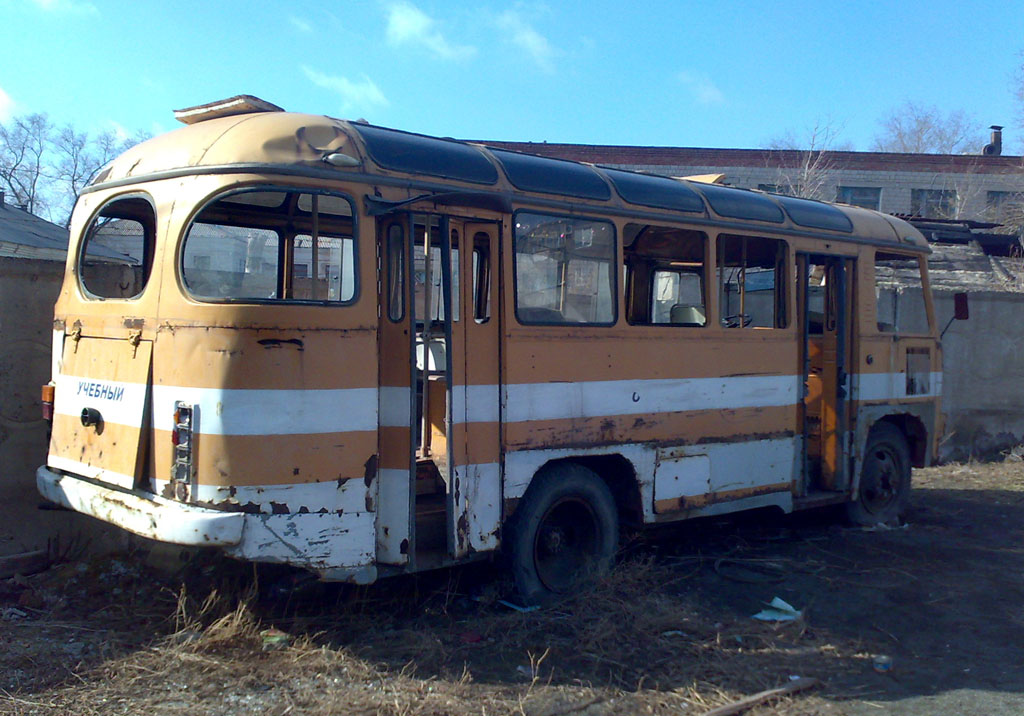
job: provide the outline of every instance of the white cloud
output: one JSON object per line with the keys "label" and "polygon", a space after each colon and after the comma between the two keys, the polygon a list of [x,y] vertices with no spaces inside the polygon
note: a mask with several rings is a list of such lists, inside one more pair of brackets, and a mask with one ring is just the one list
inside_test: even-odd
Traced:
{"label": "white cloud", "polygon": [[677,76],[678,80],[689,90],[698,104],[705,105],[716,105],[725,103],[725,97],[721,90],[716,86],[709,76],[701,72],[680,71]]}
{"label": "white cloud", "polygon": [[0,87],[0,122],[5,122],[9,120],[13,114],[15,103],[2,87]]}
{"label": "white cloud", "polygon": [[295,16],[289,16],[289,22],[297,31],[304,33],[313,33],[313,26],[305,19]]}
{"label": "white cloud", "polygon": [[465,45],[455,45],[449,42],[436,27],[434,19],[409,2],[403,0],[389,5],[387,11],[388,15],[386,33],[387,41],[394,46],[412,45],[424,48],[441,59],[455,60],[471,58],[476,52],[476,47]]}
{"label": "white cloud", "polygon": [[108,120],[106,123],[107,127],[106,128],[114,134],[118,142],[124,142],[131,136],[127,129],[124,126],[113,120]]}
{"label": "white cloud", "polygon": [[91,14],[99,15],[99,10],[93,3],[83,0],[32,0],[33,4],[44,11],[58,13]]}
{"label": "white cloud", "polygon": [[364,75],[361,80],[354,81],[342,76],[334,76],[325,74],[306,66],[302,66],[302,70],[309,80],[318,86],[336,93],[342,98],[341,110],[345,112],[356,110],[362,110],[388,106],[389,102],[380,89],[368,76]]}
{"label": "white cloud", "polygon": [[545,72],[554,72],[554,64],[553,60],[555,53],[554,49],[547,39],[522,18],[520,14],[513,10],[508,10],[498,17],[497,23],[500,30],[508,34],[507,40],[521,50]]}

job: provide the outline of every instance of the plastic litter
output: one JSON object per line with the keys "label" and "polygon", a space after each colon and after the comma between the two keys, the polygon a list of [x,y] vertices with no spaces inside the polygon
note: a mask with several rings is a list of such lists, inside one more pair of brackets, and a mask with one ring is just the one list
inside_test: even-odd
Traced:
{"label": "plastic litter", "polygon": [[539,606],[522,606],[503,599],[499,599],[498,603],[503,605],[518,612],[527,613],[539,610]]}
{"label": "plastic litter", "polygon": [[888,673],[892,668],[892,658],[887,655],[880,654],[874,656],[872,662],[873,669],[878,673]]}
{"label": "plastic litter", "polygon": [[764,621],[774,621],[778,622],[789,621],[793,621],[802,617],[802,611],[798,610],[787,602],[778,597],[774,597],[769,604],[769,608],[763,610],[754,615],[753,618]]}
{"label": "plastic litter", "polygon": [[273,651],[285,649],[289,645],[291,638],[289,634],[275,628],[270,628],[260,632],[262,643],[262,651]]}

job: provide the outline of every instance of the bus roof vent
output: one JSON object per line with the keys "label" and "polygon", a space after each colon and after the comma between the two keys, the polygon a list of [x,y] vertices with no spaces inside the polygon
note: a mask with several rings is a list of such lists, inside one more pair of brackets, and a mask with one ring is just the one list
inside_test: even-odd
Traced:
{"label": "bus roof vent", "polygon": [[233,97],[174,111],[175,118],[182,123],[189,125],[208,120],[228,116],[261,112],[268,112],[285,111],[280,107],[251,95],[238,95]]}

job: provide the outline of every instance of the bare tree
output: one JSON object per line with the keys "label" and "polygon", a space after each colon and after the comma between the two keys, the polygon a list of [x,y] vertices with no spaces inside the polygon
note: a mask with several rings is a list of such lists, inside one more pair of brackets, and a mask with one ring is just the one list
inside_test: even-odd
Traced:
{"label": "bare tree", "polygon": [[0,188],[10,193],[11,201],[33,213],[67,225],[77,196],[99,168],[127,149],[149,136],[141,132],[129,138],[108,130],[91,135],[68,124],[58,130],[44,113],[15,117],[8,125],[0,125]]}
{"label": "bare tree", "polygon": [[47,209],[44,195],[48,182],[45,175],[47,155],[54,129],[46,114],[32,114],[14,118],[8,126],[0,125],[0,181],[13,197],[14,202],[34,213]]}
{"label": "bare tree", "polygon": [[140,132],[131,137],[120,136],[109,130],[101,132],[92,137],[86,132],[79,132],[70,124],[62,128],[55,136],[52,144],[55,157],[53,164],[54,180],[54,204],[51,214],[59,214],[65,226],[70,220],[70,215],[77,197],[93,175],[103,166],[134,145],[148,138],[148,134]]}
{"label": "bare tree", "polygon": [[966,153],[977,153],[985,143],[984,134],[978,122],[961,110],[954,110],[946,114],[936,107],[908,101],[893,109],[880,123],[883,131],[874,138],[873,150],[884,152],[955,154]]}
{"label": "bare tree", "polygon": [[852,144],[838,140],[842,129],[830,119],[820,120],[808,131],[806,140],[798,140],[791,130],[768,141],[765,159],[766,166],[776,170],[777,174],[774,190],[778,193],[805,198],[829,201],[836,199],[830,190],[834,183],[833,171],[835,167],[832,151],[852,151]]}

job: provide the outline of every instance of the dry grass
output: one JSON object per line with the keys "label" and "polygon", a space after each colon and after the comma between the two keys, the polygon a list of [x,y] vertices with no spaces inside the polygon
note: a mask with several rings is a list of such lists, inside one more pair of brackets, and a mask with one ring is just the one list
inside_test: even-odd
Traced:
{"label": "dry grass", "polygon": [[[750,710],[748,715],[832,713],[837,699],[869,699],[880,687],[871,680],[870,659],[880,649],[899,649],[906,638],[896,627],[849,623],[841,635],[823,627],[813,597],[794,604],[805,611],[803,620],[777,625],[750,620],[750,614],[780,589],[827,595],[857,593],[866,607],[875,596],[888,608],[883,592],[910,593],[940,565],[917,566],[922,553],[899,547],[904,534],[931,543],[948,518],[944,510],[969,511],[971,502],[956,502],[956,495],[1007,505],[1024,499],[1024,465],[1014,459],[1000,464],[964,464],[915,472],[916,486],[945,496],[928,504],[933,521],[889,537],[819,525],[766,528],[759,523],[694,529],[673,540],[634,548],[609,577],[553,608],[524,613],[500,605],[505,585],[489,571],[473,568],[386,581],[368,588],[311,585],[285,589],[283,598],[267,599],[267,590],[246,565],[217,561],[197,563],[184,572],[162,577],[142,567],[140,559],[62,565],[5,594],[0,582],[0,604],[22,604],[28,619],[0,623],[0,714],[455,714],[516,714],[532,716],[699,713],[734,699],[785,683],[792,674],[825,680],[825,689]],[[271,651],[264,648],[271,628],[285,634]],[[765,579],[744,584],[745,568]]]}
{"label": "dry grass", "polygon": [[[232,594],[214,590],[197,600],[182,589],[172,601],[164,591],[166,634],[124,649],[123,653],[72,669],[73,675],[48,688],[0,694],[0,712],[16,714],[253,714],[519,714],[523,715],[669,713],[704,708],[784,681],[786,659],[803,660],[812,653],[829,657],[832,647],[809,634],[804,623],[775,627],[758,623],[711,624],[681,588],[689,573],[645,559],[625,561],[608,578],[553,609],[521,613],[480,598],[469,613],[457,614],[467,600],[450,580],[416,602],[399,604],[368,590],[346,590],[340,611],[321,617],[304,612],[281,614],[257,605],[253,591]],[[289,634],[283,647],[265,651],[263,634],[273,626]],[[750,665],[770,656],[773,668],[758,670]]]}

